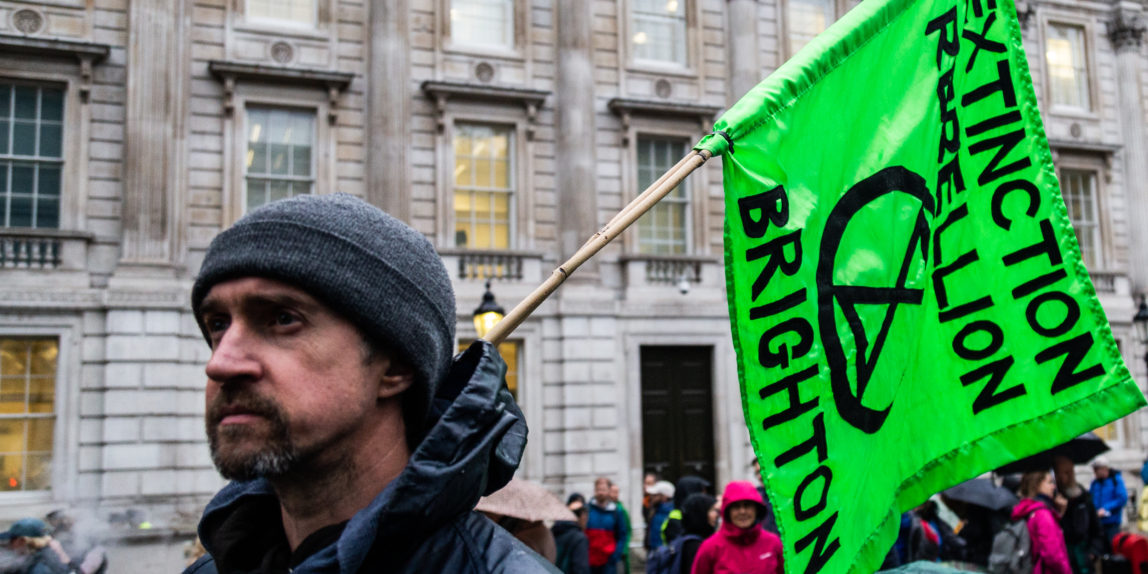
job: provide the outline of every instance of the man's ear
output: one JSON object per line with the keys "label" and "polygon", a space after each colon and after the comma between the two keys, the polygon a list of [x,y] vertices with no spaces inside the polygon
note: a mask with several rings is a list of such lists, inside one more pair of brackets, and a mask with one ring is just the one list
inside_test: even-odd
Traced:
{"label": "man's ear", "polygon": [[386,371],[380,381],[377,398],[382,399],[390,398],[398,395],[405,391],[414,383],[415,377],[415,373],[412,367],[401,361],[391,360]]}

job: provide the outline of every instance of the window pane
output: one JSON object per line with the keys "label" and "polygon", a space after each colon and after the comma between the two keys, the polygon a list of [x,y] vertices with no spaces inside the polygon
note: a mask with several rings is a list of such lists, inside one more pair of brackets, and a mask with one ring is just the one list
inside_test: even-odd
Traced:
{"label": "window pane", "polygon": [[36,219],[34,223],[34,227],[48,229],[59,228],[59,200],[56,198],[48,198],[42,197],[37,200],[36,213]]}
{"label": "window pane", "polygon": [[38,89],[30,86],[15,86],[15,118],[20,119],[35,120],[37,117],[37,111]]}
{"label": "window pane", "polygon": [[247,0],[247,17],[254,20],[266,20],[312,26],[316,26],[317,20],[316,0]]}
{"label": "window pane", "polygon": [[40,197],[59,197],[60,193],[60,186],[61,170],[58,165],[49,165],[41,164],[39,168],[37,192]]}
{"label": "window pane", "polygon": [[9,154],[9,141],[11,134],[10,130],[11,126],[10,122],[6,120],[0,120],[0,154]]}
{"label": "window pane", "polygon": [[1047,32],[1046,45],[1046,57],[1049,73],[1049,85],[1053,104],[1090,110],[1089,82],[1086,56],[1084,27],[1056,24],[1050,24]]}
{"label": "window pane", "polygon": [[34,164],[20,163],[16,163],[12,165],[12,187],[11,192],[14,194],[25,194],[30,195],[34,193],[35,173],[35,168]]}
{"label": "window pane", "polygon": [[61,157],[62,139],[62,126],[58,124],[41,124],[40,129],[40,142],[39,157],[45,157],[56,158]]}
{"label": "window pane", "polygon": [[19,491],[23,489],[23,478],[24,456],[19,454],[7,454],[5,455],[0,455],[0,470],[3,474],[0,477],[0,491]]}
{"label": "window pane", "polygon": [[33,202],[31,196],[21,195],[13,195],[10,199],[9,225],[13,227],[32,227],[33,219]]}
{"label": "window pane", "polygon": [[834,0],[788,0],[787,22],[789,47],[789,56],[795,54],[811,40],[826,29],[836,18]]}
{"label": "window pane", "polygon": [[47,88],[41,88],[41,110],[40,119],[44,121],[62,121],[63,117],[63,92],[59,90]]}
{"label": "window pane", "polygon": [[33,452],[50,452],[52,448],[54,420],[51,418],[36,418],[28,420],[27,431],[27,450]]}
{"label": "window pane", "polygon": [[[665,255],[688,253],[689,241],[689,197],[687,184],[683,182],[638,221],[638,249],[641,253]],[[657,138],[641,137],[637,143],[637,179],[639,191],[643,190],[670,168],[686,151],[686,142]]]}
{"label": "window pane", "polygon": [[12,153],[15,155],[34,156],[36,148],[36,124],[33,122],[24,122],[18,121],[14,123],[13,132],[13,146]]}
{"label": "window pane", "polygon": [[0,84],[0,117],[7,118],[10,116],[11,112],[12,86],[9,84]]}
{"label": "window pane", "polygon": [[24,490],[48,490],[50,486],[51,454],[31,454],[26,457],[26,482],[24,486]]}
{"label": "window pane", "polygon": [[303,193],[311,193],[313,186],[313,150],[315,143],[315,111],[254,107],[247,109],[247,133],[248,147],[244,162],[247,178],[246,208],[249,210],[269,202]]}
{"label": "window pane", "polygon": [[686,29],[687,25],[685,7],[686,0],[645,0],[633,3],[631,20],[634,28],[631,37],[631,44],[635,59],[675,63],[682,65],[687,65],[686,46],[687,48]]}
{"label": "window pane", "polygon": [[514,48],[514,0],[452,0],[450,6],[451,32],[452,40],[457,44],[491,47]]}

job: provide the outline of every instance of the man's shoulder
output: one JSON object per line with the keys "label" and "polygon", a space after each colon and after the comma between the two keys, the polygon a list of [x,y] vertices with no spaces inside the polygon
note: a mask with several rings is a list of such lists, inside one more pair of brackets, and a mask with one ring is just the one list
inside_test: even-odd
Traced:
{"label": "man's shoulder", "polygon": [[217,574],[217,569],[214,560],[210,554],[205,554],[198,559],[184,570],[183,574]]}

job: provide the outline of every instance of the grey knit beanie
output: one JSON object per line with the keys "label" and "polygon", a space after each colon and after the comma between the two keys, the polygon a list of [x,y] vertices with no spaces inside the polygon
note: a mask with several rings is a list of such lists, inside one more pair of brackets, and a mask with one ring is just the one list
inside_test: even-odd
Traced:
{"label": "grey knit beanie", "polygon": [[278,280],[308,292],[358,327],[369,340],[398,355],[415,370],[417,381],[404,404],[409,423],[423,423],[438,384],[450,366],[455,344],[455,299],[446,267],[429,241],[420,233],[381,210],[353,196],[339,193],[330,195],[304,195],[271,203],[255,210],[215,237],[210,245],[192,291],[192,308],[203,334],[211,344],[200,318],[200,307],[207,293],[218,283],[242,277],[259,277]]}

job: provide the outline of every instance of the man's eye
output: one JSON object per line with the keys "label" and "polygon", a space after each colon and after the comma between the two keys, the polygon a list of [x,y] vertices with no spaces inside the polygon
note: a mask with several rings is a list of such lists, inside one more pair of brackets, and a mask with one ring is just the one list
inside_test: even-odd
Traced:
{"label": "man's eye", "polygon": [[285,326],[292,325],[298,322],[298,319],[293,314],[286,312],[277,312],[274,317],[274,321],[277,326]]}
{"label": "man's eye", "polygon": [[228,327],[228,320],[224,317],[213,316],[205,319],[205,325],[209,333],[220,333]]}

